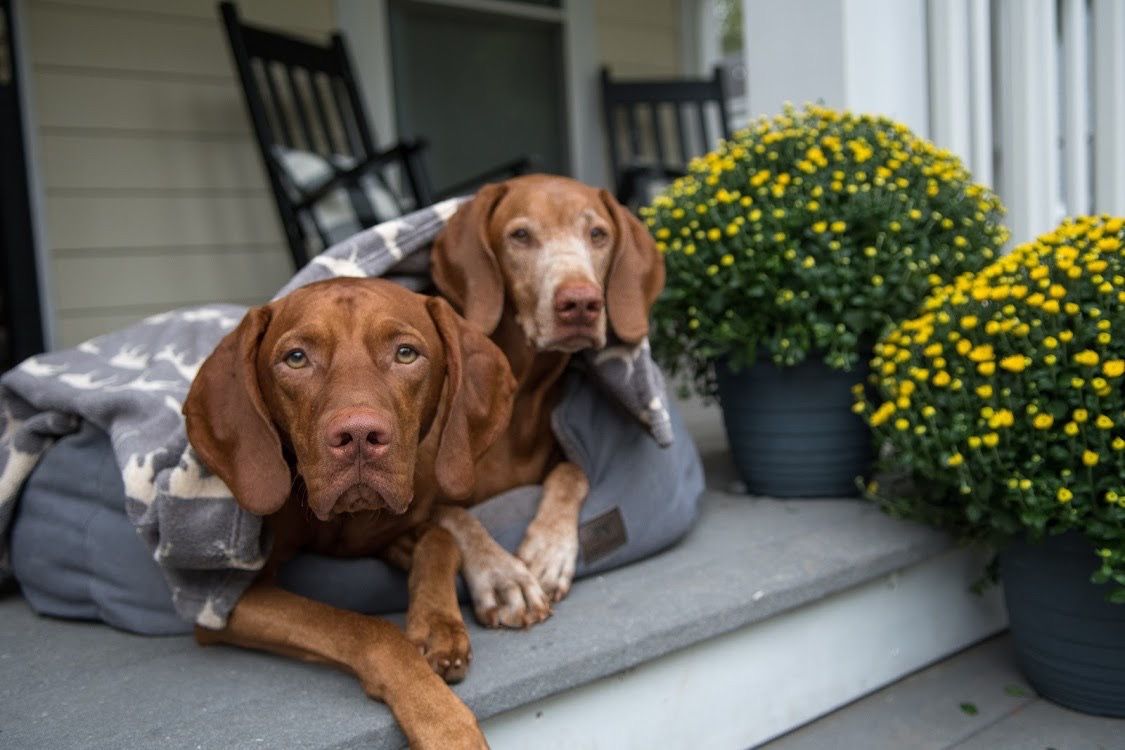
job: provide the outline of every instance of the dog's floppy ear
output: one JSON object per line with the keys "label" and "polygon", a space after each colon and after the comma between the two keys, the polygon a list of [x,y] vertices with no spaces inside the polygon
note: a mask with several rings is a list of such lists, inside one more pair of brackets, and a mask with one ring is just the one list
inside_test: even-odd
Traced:
{"label": "dog's floppy ear", "polygon": [[507,187],[501,183],[484,185],[475,196],[456,211],[434,242],[431,255],[431,273],[438,290],[465,318],[478,326],[487,334],[491,334],[498,326],[504,303],[504,284],[494,250],[490,246],[488,235],[489,220],[498,202],[507,191]]}
{"label": "dog's floppy ear", "polygon": [[665,279],[664,259],[655,246],[654,240],[643,224],[606,191],[601,189],[600,198],[616,224],[617,237],[606,285],[606,299],[608,320],[618,338],[627,343],[637,343],[647,335],[649,314],[653,304],[663,288]]}
{"label": "dog's floppy ear", "polygon": [[487,336],[458,316],[444,299],[434,297],[427,300],[427,307],[446,349],[447,374],[438,420],[441,429],[435,466],[436,480],[441,491],[449,500],[465,499],[472,493],[475,483],[474,464],[497,439],[508,426],[516,384],[506,357]]}
{"label": "dog's floppy ear", "polygon": [[260,343],[271,316],[268,306],[251,308],[236,329],[227,335],[203,364],[193,382],[183,408],[189,441],[202,460],[229,488],[240,505],[254,514],[267,515],[280,509],[288,497],[291,486],[290,471],[282,453],[280,438],[268,414],[258,383],[256,362]]}

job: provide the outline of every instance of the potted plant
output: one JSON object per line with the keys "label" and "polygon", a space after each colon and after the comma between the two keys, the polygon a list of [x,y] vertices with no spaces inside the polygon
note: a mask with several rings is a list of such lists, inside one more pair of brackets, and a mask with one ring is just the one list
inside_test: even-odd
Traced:
{"label": "potted plant", "polygon": [[870,494],[892,513],[941,525],[968,539],[983,540],[1000,552],[1000,571],[1019,659],[1028,679],[1042,695],[1075,709],[1125,717],[1125,297],[1125,219],[1086,216],[1071,220],[982,270],[935,290],[918,315],[892,329],[874,349],[871,397],[856,403],[887,448],[887,471],[903,471],[918,491],[902,495],[870,486]]}
{"label": "potted plant", "polygon": [[964,272],[984,267],[1006,239],[1000,202],[991,191],[975,183],[955,156],[912,134],[908,128],[883,117],[850,114],[812,105],[756,122],[689,166],[689,171],[642,212],[666,260],[667,288],[655,307],[652,334],[654,353],[672,373],[683,373],[696,392],[707,398],[718,394],[735,463],[751,493],[778,496],[834,496],[855,494],[855,479],[871,462],[870,436],[864,423],[851,412],[850,387],[860,379],[874,339],[893,321],[911,313],[930,290]]}

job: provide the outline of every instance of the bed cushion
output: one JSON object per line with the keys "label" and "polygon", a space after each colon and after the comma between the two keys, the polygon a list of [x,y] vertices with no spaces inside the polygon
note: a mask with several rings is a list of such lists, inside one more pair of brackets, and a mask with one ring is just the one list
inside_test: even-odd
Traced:
{"label": "bed cushion", "polygon": [[[28,601],[41,614],[70,618],[100,620],[129,631],[157,635],[191,632],[191,624],[176,614],[166,580],[125,513],[125,492],[108,436],[98,428],[85,422],[77,432],[62,438],[43,456],[24,488],[11,532],[12,567]],[[673,446],[661,449],[634,419],[578,374],[570,375],[563,400],[553,416],[553,427],[568,456],[582,466],[591,480],[591,491],[582,511],[577,577],[601,572],[656,553],[684,536],[695,520],[704,483],[699,458],[677,410],[672,408]],[[290,561],[281,571],[280,582],[287,589],[340,607],[373,614],[403,611],[407,603],[406,575],[377,559],[341,559],[307,554]],[[502,546],[515,551],[539,503],[540,486],[516,488],[472,509]]]}

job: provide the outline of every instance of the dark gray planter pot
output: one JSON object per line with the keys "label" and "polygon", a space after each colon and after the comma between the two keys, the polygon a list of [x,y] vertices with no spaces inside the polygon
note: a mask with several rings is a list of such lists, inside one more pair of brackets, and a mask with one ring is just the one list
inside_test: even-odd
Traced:
{"label": "dark gray planter pot", "polygon": [[1015,542],[1000,554],[1000,572],[1009,614],[1010,628],[1021,668],[1030,683],[1040,695],[1059,704],[1081,712],[1125,718],[1125,606],[1106,601],[1108,587],[1091,583],[1089,579],[1097,563],[1090,543],[1080,534],[1071,532],[1034,544]]}
{"label": "dark gray planter pot", "polygon": [[733,373],[724,361],[716,364],[718,392],[729,442],[736,467],[751,494],[779,497],[844,497],[857,495],[856,477],[867,473],[873,458],[870,428],[850,410],[854,401],[850,388],[867,377],[867,365],[847,373],[828,368],[818,357],[794,367],[778,367],[765,358],[746,370]]}

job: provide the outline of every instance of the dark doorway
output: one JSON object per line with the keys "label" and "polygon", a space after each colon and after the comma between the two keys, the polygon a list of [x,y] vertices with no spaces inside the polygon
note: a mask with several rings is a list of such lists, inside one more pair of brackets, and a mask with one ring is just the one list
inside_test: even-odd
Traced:
{"label": "dark doorway", "polygon": [[0,372],[7,370],[20,361],[44,350],[43,320],[35,250],[31,198],[28,183],[28,165],[18,64],[18,23],[13,0],[0,0]]}
{"label": "dark doorway", "polygon": [[[538,172],[566,173],[568,168],[562,23],[505,15],[471,8],[392,0],[389,5],[392,62],[399,135],[424,138],[430,143],[429,163],[437,191],[453,183],[458,175],[473,174],[522,154],[530,155]],[[558,5],[542,0],[536,5]]]}

